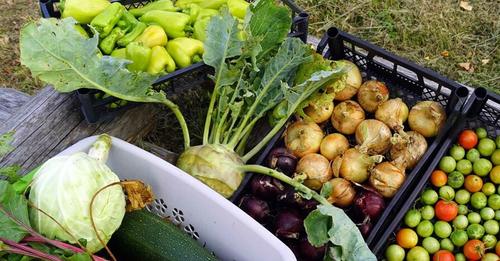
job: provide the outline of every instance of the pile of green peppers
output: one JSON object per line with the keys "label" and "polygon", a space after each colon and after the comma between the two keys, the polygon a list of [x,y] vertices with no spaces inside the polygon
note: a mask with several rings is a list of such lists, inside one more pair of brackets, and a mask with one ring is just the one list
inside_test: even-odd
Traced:
{"label": "pile of green peppers", "polygon": [[249,3],[244,0],[178,0],[174,3],[170,0],[161,0],[149,2],[144,6],[127,10],[120,2],[111,3],[107,0],[67,0],[62,2],[61,9],[63,18],[72,17],[77,20],[80,25],[74,27],[85,37],[89,37],[88,24],[99,33],[99,47],[103,55],[107,55],[132,61],[126,67],[133,72],[143,71],[154,75],[170,73],[178,69],[187,67],[194,63],[201,61],[204,50],[203,42],[206,38],[206,29],[211,17],[218,15],[221,8],[228,8],[231,14],[240,20],[244,19]]}

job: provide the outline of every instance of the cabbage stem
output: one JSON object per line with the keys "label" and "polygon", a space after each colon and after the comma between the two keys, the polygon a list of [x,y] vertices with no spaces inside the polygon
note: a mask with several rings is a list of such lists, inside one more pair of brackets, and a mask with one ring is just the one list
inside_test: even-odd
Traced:
{"label": "cabbage stem", "polygon": [[103,163],[107,161],[109,153],[112,143],[111,137],[107,134],[101,134],[93,144],[88,153],[89,156]]}
{"label": "cabbage stem", "polygon": [[263,166],[257,165],[244,165],[239,167],[240,171],[257,173],[273,177],[292,186],[296,190],[305,194],[306,195],[310,195],[321,204],[331,206],[331,204],[322,196],[315,191],[311,189],[299,182],[278,171]]}

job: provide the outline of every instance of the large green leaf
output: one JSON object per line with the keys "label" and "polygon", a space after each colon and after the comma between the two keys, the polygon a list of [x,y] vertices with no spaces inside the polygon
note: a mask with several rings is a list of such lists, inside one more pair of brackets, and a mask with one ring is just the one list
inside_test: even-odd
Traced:
{"label": "large green leaf", "polygon": [[29,220],[28,211],[27,201],[24,195],[19,194],[13,189],[11,184],[4,180],[0,180],[0,207],[2,208],[0,211],[0,237],[12,240],[18,242],[25,237],[28,233],[25,229],[17,224],[7,215],[4,213],[6,212],[13,216],[19,221],[28,226],[30,226]]}

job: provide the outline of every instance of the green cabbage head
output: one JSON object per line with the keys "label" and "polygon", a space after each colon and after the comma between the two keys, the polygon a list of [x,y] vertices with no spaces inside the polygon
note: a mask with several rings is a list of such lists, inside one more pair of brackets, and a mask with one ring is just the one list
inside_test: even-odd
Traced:
{"label": "green cabbage head", "polygon": [[[67,156],[57,156],[44,163],[34,176],[29,196],[30,203],[45,212],[60,223],[64,229],[40,211],[30,208],[30,219],[32,226],[40,233],[49,238],[62,240],[75,244],[77,240],[84,239],[87,243],[86,247],[88,251],[94,253],[103,248],[96,236],[90,220],[89,208],[92,198],[97,191],[109,184],[120,181],[118,177],[101,161],[82,152]],[[113,234],[120,226],[125,213],[125,196],[120,185],[114,185],[105,189],[98,194],[93,202],[92,213],[94,222],[101,238],[107,243]],[[64,231],[65,228],[71,235]]]}

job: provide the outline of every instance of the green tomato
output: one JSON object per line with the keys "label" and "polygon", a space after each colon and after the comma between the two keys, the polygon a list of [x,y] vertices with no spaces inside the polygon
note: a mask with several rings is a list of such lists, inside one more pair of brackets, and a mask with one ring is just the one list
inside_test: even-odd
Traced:
{"label": "green tomato", "polygon": [[440,245],[441,249],[446,250],[453,252],[454,248],[454,245],[452,241],[449,238],[445,238],[440,241]]}
{"label": "green tomato", "polygon": [[459,204],[467,204],[469,202],[470,198],[470,192],[464,189],[461,189],[457,191],[455,197],[455,201]]}
{"label": "green tomato", "polygon": [[457,229],[465,229],[468,225],[468,220],[466,216],[464,215],[458,215],[453,221],[453,227]]}
{"label": "green tomato", "polygon": [[494,253],[487,253],[482,257],[481,261],[498,261],[500,259],[499,256]]}
{"label": "green tomato", "polygon": [[495,193],[496,189],[495,185],[493,183],[489,182],[488,182],[484,184],[481,191],[487,196],[489,196]]}
{"label": "green tomato", "polygon": [[[484,236],[483,236],[482,240],[485,245],[485,246],[487,249],[494,248],[497,242],[496,236],[494,235],[488,234]],[[494,259],[496,260],[498,261],[498,259]],[[482,260],[484,260],[483,258]]]}
{"label": "green tomato", "polygon": [[432,237],[426,237],[428,238],[424,238],[422,242],[422,246],[426,249],[428,253],[433,254],[438,251],[439,251],[440,247],[440,243],[436,238]]}
{"label": "green tomato", "polygon": [[428,220],[422,220],[418,225],[416,229],[417,234],[422,237],[427,237],[431,236],[434,231],[434,227],[432,223]]}
{"label": "green tomato", "polygon": [[495,210],[500,210],[500,195],[496,194],[494,194],[488,197],[488,206]]}
{"label": "green tomato", "polygon": [[487,176],[492,169],[492,164],[489,160],[482,158],[480,158],[473,163],[473,171],[479,176],[483,177]]}
{"label": "green tomato", "polygon": [[480,140],[477,147],[479,151],[482,156],[488,156],[492,155],[492,154],[496,148],[496,146],[495,141],[489,138],[482,138],[484,139],[480,139]]}
{"label": "green tomato", "polygon": [[444,221],[437,221],[434,225],[434,230],[436,235],[441,238],[445,238],[449,237],[452,231],[452,228],[450,224]]}
{"label": "green tomato", "polygon": [[496,149],[491,156],[491,158],[490,158],[494,166],[495,165],[500,165],[500,149]]}
{"label": "green tomato", "polygon": [[465,151],[464,148],[458,145],[453,145],[449,152],[450,156],[456,160],[458,161],[459,160],[463,159],[465,155]]}
{"label": "green tomato", "polygon": [[447,184],[453,188],[455,189],[459,189],[464,183],[464,176],[461,172],[457,171],[452,171],[448,176]]}
{"label": "green tomato", "polygon": [[466,159],[463,159],[458,161],[456,166],[456,170],[465,175],[469,174],[472,172],[473,168],[472,162]]}
{"label": "green tomato", "polygon": [[496,137],[495,141],[497,149],[500,149],[500,135]]}
{"label": "green tomato", "polygon": [[479,239],[484,235],[485,231],[484,227],[482,225],[478,224],[472,224],[467,227],[467,233],[469,238],[472,239]]}
{"label": "green tomato", "polygon": [[386,250],[385,254],[387,261],[403,261],[405,256],[405,252],[403,248],[396,244],[391,244]]}
{"label": "green tomato", "polygon": [[478,150],[474,148],[470,149],[466,154],[466,158],[473,163],[474,162],[480,158],[480,154]]}
{"label": "green tomato", "polygon": [[439,189],[439,196],[444,199],[447,200],[451,201],[455,197],[455,193],[454,189],[450,186],[444,186]]}
{"label": "green tomato", "polygon": [[456,167],[456,162],[454,158],[450,156],[445,156],[440,160],[439,164],[439,168],[445,172],[448,173],[452,172]]}
{"label": "green tomato", "polygon": [[478,139],[482,139],[487,137],[487,132],[485,128],[479,127],[481,128],[477,128],[475,131],[478,138]]}
{"label": "green tomato", "polygon": [[433,205],[438,201],[439,197],[437,192],[431,189],[427,189],[422,193],[421,198],[422,202],[426,205]]}
{"label": "green tomato", "polygon": [[422,218],[422,219],[426,220],[430,220],[434,218],[435,212],[433,207],[429,205],[426,205],[420,210]]}
{"label": "green tomato", "polygon": [[468,237],[467,233],[463,230],[455,230],[455,231],[451,233],[450,238],[454,245],[458,247],[464,246],[467,241],[468,241]]}
{"label": "green tomato", "polygon": [[467,217],[470,224],[479,224],[481,222],[481,218],[480,214],[475,212],[470,212],[472,213],[469,213]]}
{"label": "green tomato", "polygon": [[465,215],[467,215],[469,212],[469,210],[467,206],[465,205],[459,205],[458,208],[458,214]]}
{"label": "green tomato", "polygon": [[420,223],[421,219],[421,215],[419,211],[415,209],[411,209],[413,210],[408,211],[405,215],[404,221],[407,226],[411,228],[413,228],[417,226]]}
{"label": "green tomato", "polygon": [[499,232],[500,228],[499,223],[495,220],[487,220],[483,225],[484,228],[486,233],[491,235],[495,235]]}
{"label": "green tomato", "polygon": [[464,254],[462,253],[456,253],[455,256],[455,261],[466,261],[466,258]]}
{"label": "green tomato", "polygon": [[490,220],[494,218],[495,216],[495,212],[492,208],[488,207],[486,207],[480,210],[480,215],[483,220]]}
{"label": "green tomato", "polygon": [[474,208],[479,209],[480,209],[484,208],[487,204],[487,199],[486,195],[482,192],[476,192],[472,194],[471,199],[471,204]]}
{"label": "green tomato", "polygon": [[430,261],[430,257],[428,252],[425,249],[425,248],[419,246],[415,246],[417,247],[414,247],[408,252],[406,260],[409,261]]}
{"label": "green tomato", "polygon": [[500,219],[500,210],[496,210],[495,213],[495,220],[499,221]]}

